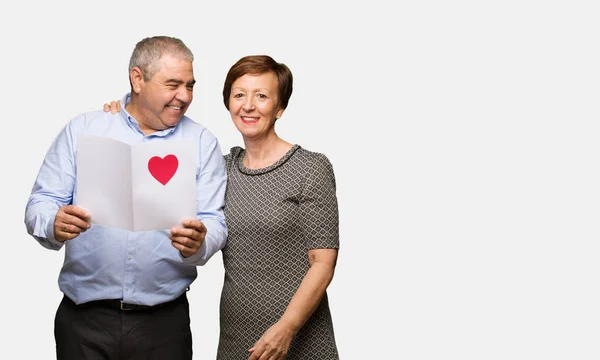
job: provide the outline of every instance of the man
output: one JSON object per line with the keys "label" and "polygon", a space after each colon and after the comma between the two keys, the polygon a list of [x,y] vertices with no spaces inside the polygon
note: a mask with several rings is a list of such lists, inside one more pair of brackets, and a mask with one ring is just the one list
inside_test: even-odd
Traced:
{"label": "man", "polygon": [[[162,36],[143,39],[137,44],[130,59],[129,72],[131,91],[121,101],[125,106],[116,116],[101,111],[85,113],[70,121],[57,136],[45,157],[26,207],[25,222],[28,232],[44,247],[55,251],[65,247],[65,260],[59,276],[59,288],[65,295],[58,308],[55,321],[55,338],[58,359],[192,359],[192,343],[186,291],[197,276],[196,266],[203,265],[224,246],[227,234],[223,212],[226,183],[226,170],[218,141],[207,129],[184,116],[192,100],[194,83],[193,68],[193,54],[180,39]],[[196,175],[197,189],[197,219],[182,219],[181,226],[173,226],[170,230],[135,232],[95,225],[91,227],[90,218],[94,215],[77,206],[76,179],[76,139],[82,133],[98,135],[133,144],[183,138],[196,138],[198,143]]]}

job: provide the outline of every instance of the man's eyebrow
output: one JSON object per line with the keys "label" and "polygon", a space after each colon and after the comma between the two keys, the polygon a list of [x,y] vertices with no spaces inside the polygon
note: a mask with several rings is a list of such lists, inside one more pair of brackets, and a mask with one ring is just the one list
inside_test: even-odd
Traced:
{"label": "man's eyebrow", "polygon": [[[181,80],[173,78],[174,79],[168,79],[164,82],[167,83],[171,83],[182,84],[185,82]],[[187,85],[194,85],[196,82],[195,78],[194,80],[188,82]]]}

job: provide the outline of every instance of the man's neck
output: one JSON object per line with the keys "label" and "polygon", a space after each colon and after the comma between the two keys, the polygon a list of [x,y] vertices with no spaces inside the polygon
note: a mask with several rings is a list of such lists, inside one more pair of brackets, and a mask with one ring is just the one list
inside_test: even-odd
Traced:
{"label": "man's neck", "polygon": [[125,106],[125,110],[136,120],[141,131],[146,135],[149,135],[159,130],[149,127],[146,121],[145,122],[146,117],[143,112],[136,107],[132,98],[130,102]]}

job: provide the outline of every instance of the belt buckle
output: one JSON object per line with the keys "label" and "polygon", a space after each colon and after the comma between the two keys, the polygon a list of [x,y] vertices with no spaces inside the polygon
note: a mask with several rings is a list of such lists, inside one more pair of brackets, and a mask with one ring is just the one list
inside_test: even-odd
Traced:
{"label": "belt buckle", "polygon": [[120,309],[126,311],[133,310],[135,307],[135,305],[133,304],[124,303],[122,300],[120,303]]}

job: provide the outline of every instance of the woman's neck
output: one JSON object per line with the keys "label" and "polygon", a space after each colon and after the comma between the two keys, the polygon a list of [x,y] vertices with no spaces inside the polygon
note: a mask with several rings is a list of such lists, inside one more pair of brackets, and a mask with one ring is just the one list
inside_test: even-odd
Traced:
{"label": "woman's neck", "polygon": [[243,161],[244,166],[250,169],[259,169],[267,167],[273,164],[283,157],[283,156],[294,146],[275,135],[271,137],[262,139],[244,139],[245,147],[245,153]]}

